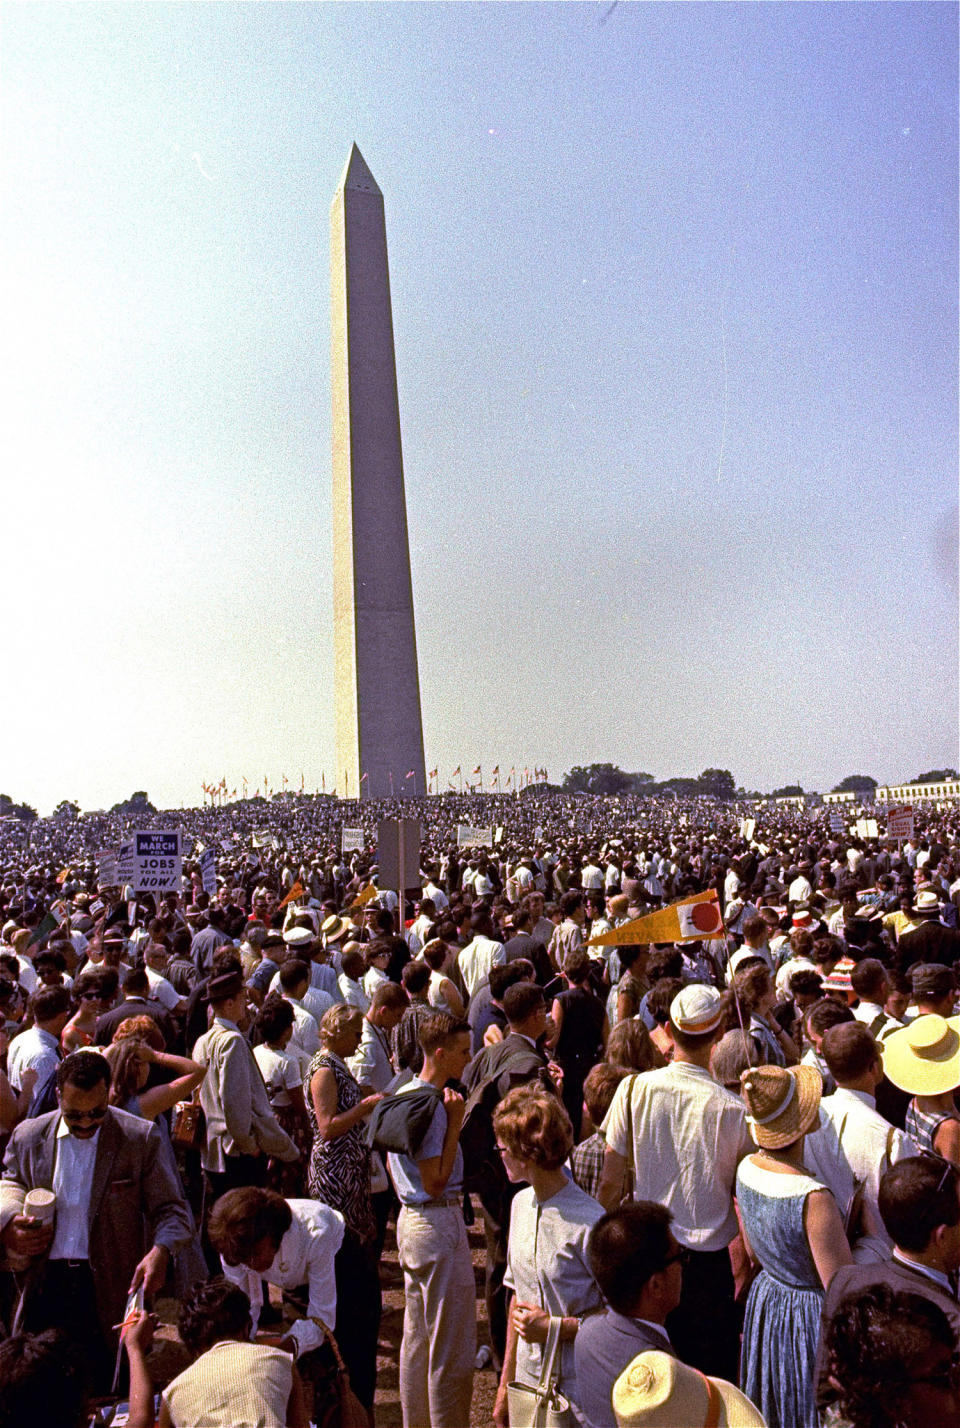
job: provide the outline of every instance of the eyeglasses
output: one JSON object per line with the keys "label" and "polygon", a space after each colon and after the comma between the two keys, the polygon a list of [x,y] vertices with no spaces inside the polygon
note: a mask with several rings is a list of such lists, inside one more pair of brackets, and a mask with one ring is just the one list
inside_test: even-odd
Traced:
{"label": "eyeglasses", "polygon": [[665,1259],[663,1268],[667,1269],[675,1263],[679,1263],[683,1267],[687,1266],[690,1262],[691,1256],[691,1252],[687,1247],[678,1246],[676,1250]]}
{"label": "eyeglasses", "polygon": [[87,1111],[73,1111],[61,1109],[62,1118],[69,1125],[91,1123],[101,1120],[106,1116],[108,1107],[103,1106]]}
{"label": "eyeglasses", "polygon": [[947,1183],[948,1179],[958,1171],[958,1166],[953,1162],[940,1155],[936,1151],[924,1149],[920,1151],[920,1157],[928,1162],[935,1168],[942,1168],[942,1173],[936,1188],[936,1193],[940,1193]]}

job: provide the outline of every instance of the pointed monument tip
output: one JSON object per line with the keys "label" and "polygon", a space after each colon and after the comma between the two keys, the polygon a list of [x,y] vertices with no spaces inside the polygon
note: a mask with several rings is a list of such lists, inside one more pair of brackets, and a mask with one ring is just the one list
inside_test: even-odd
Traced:
{"label": "pointed monument tip", "polygon": [[355,141],[351,146],[347,162],[340,180],[339,188],[355,190],[381,195],[381,191],[371,173]]}

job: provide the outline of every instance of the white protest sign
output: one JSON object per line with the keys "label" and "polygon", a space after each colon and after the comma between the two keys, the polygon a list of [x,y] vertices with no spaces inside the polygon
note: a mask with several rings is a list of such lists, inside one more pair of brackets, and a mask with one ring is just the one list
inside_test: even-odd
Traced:
{"label": "white protest sign", "polygon": [[892,838],[905,839],[912,839],[914,835],[914,812],[912,806],[890,807],[887,817],[887,836]]}
{"label": "white protest sign", "polygon": [[497,826],[494,832],[494,841],[497,845],[502,841],[504,833],[504,826]]}
{"label": "white protest sign", "polygon": [[457,825],[457,848],[462,848],[474,846],[492,846],[493,842],[492,829],[476,827],[469,825]]}
{"label": "white protest sign", "polygon": [[362,851],[365,847],[365,841],[362,828],[343,826],[341,833],[341,853],[352,851]]}
{"label": "white protest sign", "polygon": [[739,822],[739,830],[741,838],[749,843],[753,838],[757,822],[753,819],[741,819]]}
{"label": "white protest sign", "polygon": [[200,856],[199,865],[203,890],[209,896],[214,897],[217,892],[216,859],[214,851],[210,849],[205,849]]}
{"label": "white protest sign", "polygon": [[857,819],[856,826],[857,835],[863,839],[878,838],[878,825],[875,819],[862,819]]}
{"label": "white protest sign", "polygon": [[118,871],[118,864],[117,849],[99,849],[96,854],[98,888],[119,886],[121,881]]}
{"label": "white protest sign", "polygon": [[844,817],[839,809],[831,809],[829,816],[829,824],[830,830],[834,833],[841,833],[844,829]]}
{"label": "white protest sign", "polygon": [[121,844],[117,854],[116,875],[117,873],[116,885],[125,885],[131,882],[135,871],[135,858],[133,841]]}
{"label": "white protest sign", "polygon": [[182,867],[179,832],[163,830],[152,831],[142,830],[134,833],[133,843],[134,853],[134,869],[132,884],[136,891],[164,892],[169,891],[179,892],[181,887]]}

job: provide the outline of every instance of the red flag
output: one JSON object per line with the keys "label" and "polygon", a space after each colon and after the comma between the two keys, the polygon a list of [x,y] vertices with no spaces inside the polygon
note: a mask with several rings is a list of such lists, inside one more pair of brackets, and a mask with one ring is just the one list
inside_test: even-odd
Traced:
{"label": "red flag", "polygon": [[405,774],[405,781],[415,777],[415,770],[411,770]]}
{"label": "red flag", "polygon": [[368,772],[361,773],[360,782],[366,781],[368,778]]}
{"label": "red flag", "polygon": [[472,776],[475,776],[481,774],[481,767],[479,764],[472,772]]}

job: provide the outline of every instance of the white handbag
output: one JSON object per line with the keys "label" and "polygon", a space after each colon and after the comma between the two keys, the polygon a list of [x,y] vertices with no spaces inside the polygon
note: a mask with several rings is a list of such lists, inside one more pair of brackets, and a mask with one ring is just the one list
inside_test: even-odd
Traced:
{"label": "white handbag", "polygon": [[551,1316],[543,1356],[540,1379],[536,1387],[516,1381],[508,1383],[508,1407],[510,1428],[578,1428],[569,1402],[558,1390],[560,1347],[562,1318]]}

